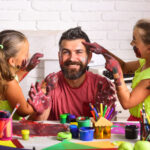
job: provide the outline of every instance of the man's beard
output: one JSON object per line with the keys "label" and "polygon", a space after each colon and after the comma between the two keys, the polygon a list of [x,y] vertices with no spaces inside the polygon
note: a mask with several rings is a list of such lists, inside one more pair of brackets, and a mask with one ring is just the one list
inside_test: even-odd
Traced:
{"label": "man's beard", "polygon": [[[82,76],[86,71],[87,69],[87,61],[85,65],[84,66],[81,62],[77,62],[67,61],[62,65],[60,66],[63,73],[66,78],[71,80],[75,80]],[[79,70],[67,68],[69,65],[79,65],[80,66]]]}

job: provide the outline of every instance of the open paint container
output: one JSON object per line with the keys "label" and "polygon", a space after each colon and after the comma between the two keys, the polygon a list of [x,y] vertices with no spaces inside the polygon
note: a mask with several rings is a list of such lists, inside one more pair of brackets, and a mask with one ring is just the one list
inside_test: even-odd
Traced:
{"label": "open paint container", "polygon": [[137,126],[135,125],[126,125],[125,128],[125,138],[128,139],[137,139],[138,137],[138,132],[139,130]]}
{"label": "open paint container", "polygon": [[90,127],[91,123],[91,119],[87,117],[78,117],[77,120],[78,124],[78,128],[83,127]]}
{"label": "open paint container", "polygon": [[11,140],[12,138],[12,118],[0,118],[0,140]]}
{"label": "open paint container", "polygon": [[94,129],[91,127],[82,127],[79,129],[80,135],[80,140],[87,141],[92,141],[94,136]]}

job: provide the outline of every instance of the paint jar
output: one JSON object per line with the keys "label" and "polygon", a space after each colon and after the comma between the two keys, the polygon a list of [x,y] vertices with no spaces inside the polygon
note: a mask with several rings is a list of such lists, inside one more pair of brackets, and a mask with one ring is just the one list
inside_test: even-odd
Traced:
{"label": "paint jar", "polygon": [[94,129],[91,127],[82,127],[79,129],[80,135],[80,140],[87,141],[92,141],[94,136]]}
{"label": "paint jar", "polygon": [[97,139],[110,139],[111,137],[111,126],[99,126],[101,127],[97,126],[99,127],[94,127],[95,131],[94,132],[94,138]]}
{"label": "paint jar", "polygon": [[27,129],[23,129],[25,130],[21,130],[22,138],[22,139],[26,140],[30,139],[29,138],[30,131]]}
{"label": "paint jar", "polygon": [[70,130],[71,134],[72,134],[72,138],[78,138],[79,134],[78,126],[76,125],[71,125],[69,126]]}
{"label": "paint jar", "polygon": [[64,124],[65,123],[66,123],[67,118],[67,114],[61,114],[60,117],[60,123]]}
{"label": "paint jar", "polygon": [[12,118],[0,118],[0,140],[11,140],[12,138]]}
{"label": "paint jar", "polygon": [[138,137],[138,127],[135,125],[126,125],[125,128],[125,138],[128,139],[137,139]]}
{"label": "paint jar", "polygon": [[78,127],[78,122],[70,122],[70,125],[77,125]]}
{"label": "paint jar", "polygon": [[78,117],[77,120],[78,124],[78,128],[83,127],[90,127],[91,123],[91,119],[87,117]]}
{"label": "paint jar", "polygon": [[76,122],[76,116],[71,114],[69,115],[68,116],[68,120],[69,124],[71,122]]}
{"label": "paint jar", "polygon": [[63,113],[67,115],[66,121],[68,124],[68,116],[71,114],[69,113]]}

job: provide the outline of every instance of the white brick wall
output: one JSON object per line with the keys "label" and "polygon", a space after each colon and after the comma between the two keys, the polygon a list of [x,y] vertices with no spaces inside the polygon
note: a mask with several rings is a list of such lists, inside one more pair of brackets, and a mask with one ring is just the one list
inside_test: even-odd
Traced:
{"label": "white brick wall", "polygon": [[[56,59],[52,63],[57,63],[57,44],[60,36],[63,31],[76,26],[81,26],[83,30],[87,32],[91,40],[99,43],[110,50],[115,53],[120,57],[125,60],[131,60],[136,59],[130,45],[130,42],[132,38],[132,30],[133,26],[138,19],[143,18],[150,18],[150,0],[0,0],[0,31],[6,29],[14,29],[22,31],[30,30],[35,31],[39,31],[45,33],[47,32],[44,30],[51,31],[55,31],[56,34],[49,34],[49,38],[46,33],[41,39],[40,42],[37,42],[36,34],[33,40],[28,33],[27,35],[31,44],[31,54],[37,51],[40,51],[44,53],[46,59]],[[44,76],[44,61],[42,64],[29,74],[28,78],[23,82],[22,81],[23,90],[27,93],[30,84],[38,79],[42,79]],[[104,60],[101,56],[97,56],[93,55],[93,61],[90,65],[104,65]],[[35,44],[38,43],[38,46]],[[98,58],[101,57],[101,59]]]}

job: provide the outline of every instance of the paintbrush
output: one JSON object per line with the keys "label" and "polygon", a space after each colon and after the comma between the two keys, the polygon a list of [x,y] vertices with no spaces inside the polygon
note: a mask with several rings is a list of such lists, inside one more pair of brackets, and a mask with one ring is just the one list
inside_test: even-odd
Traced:
{"label": "paintbrush", "polygon": [[9,118],[12,118],[14,114],[20,105],[19,103],[17,104],[16,105]]}
{"label": "paintbrush", "polygon": [[10,118],[12,118],[14,114],[20,105],[19,103],[17,104],[16,105],[10,116],[6,122],[2,130],[2,133],[3,131],[6,127],[8,123]]}

